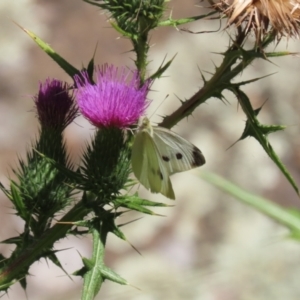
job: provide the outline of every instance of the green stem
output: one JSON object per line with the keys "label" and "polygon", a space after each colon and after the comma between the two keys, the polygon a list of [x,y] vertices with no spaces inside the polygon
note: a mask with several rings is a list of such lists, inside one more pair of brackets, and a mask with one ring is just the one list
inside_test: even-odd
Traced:
{"label": "green stem", "polygon": [[102,270],[105,266],[104,265],[104,253],[107,234],[108,233],[105,229],[104,231],[102,226],[99,234],[99,230],[97,228],[93,228],[92,232],[93,240],[93,252],[91,261],[84,260],[86,263],[90,262],[90,267],[88,272],[84,276],[84,282],[82,294],[82,300],[93,300],[99,291],[101,286],[105,279],[103,275]]}
{"label": "green stem", "polygon": [[140,28],[139,29],[139,34],[138,34],[131,39],[134,46],[134,50],[137,56],[135,63],[137,68],[140,73],[141,83],[142,85],[145,79],[147,68],[147,57],[149,48],[148,41],[148,34],[149,30],[147,22],[141,18],[139,24]]}

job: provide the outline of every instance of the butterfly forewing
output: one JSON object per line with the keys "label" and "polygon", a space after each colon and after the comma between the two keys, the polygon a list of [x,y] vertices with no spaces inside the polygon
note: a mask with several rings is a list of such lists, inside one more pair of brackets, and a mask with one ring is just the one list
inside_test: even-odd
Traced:
{"label": "butterfly forewing", "polygon": [[161,127],[154,127],[154,131],[153,138],[163,162],[168,171],[170,175],[175,173],[189,170],[193,168],[201,166],[205,163],[205,159],[203,155],[199,149],[191,143],[186,140],[177,134],[171,131]]}
{"label": "butterfly forewing", "polygon": [[160,193],[172,199],[176,198],[175,197],[171,183],[168,173],[166,169],[159,158],[158,154],[158,150],[156,145],[150,133],[147,129],[144,129],[136,134],[136,135],[132,150],[132,168],[135,175],[144,186],[152,192],[156,193]]}

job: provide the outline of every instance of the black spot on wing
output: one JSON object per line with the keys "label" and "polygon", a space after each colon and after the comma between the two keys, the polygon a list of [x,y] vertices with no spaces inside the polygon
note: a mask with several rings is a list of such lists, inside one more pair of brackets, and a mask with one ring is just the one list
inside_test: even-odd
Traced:
{"label": "black spot on wing", "polygon": [[176,153],[176,157],[178,160],[182,159],[183,155],[180,153]]}
{"label": "black spot on wing", "polygon": [[206,162],[204,157],[202,153],[198,148],[194,146],[192,153],[193,157],[193,164],[192,162],[193,167],[197,167],[202,165]]}
{"label": "black spot on wing", "polygon": [[160,176],[161,180],[163,180],[163,175],[161,171],[158,171],[158,173]]}
{"label": "black spot on wing", "polygon": [[164,161],[169,162],[170,160],[171,159],[167,156],[163,155],[162,158]]}
{"label": "black spot on wing", "polygon": [[160,170],[156,170],[152,168],[151,171],[154,175],[159,175],[160,179],[163,180],[163,175],[161,171]]}

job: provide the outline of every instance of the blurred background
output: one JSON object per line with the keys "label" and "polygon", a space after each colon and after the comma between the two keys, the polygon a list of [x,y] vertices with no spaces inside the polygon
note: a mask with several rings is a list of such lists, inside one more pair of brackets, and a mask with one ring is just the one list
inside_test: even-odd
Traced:
{"label": "blurred background", "polygon": [[[106,281],[96,299],[126,299],[145,300],[174,299],[233,300],[300,299],[300,244],[287,238],[288,231],[263,215],[244,205],[201,180],[198,176],[202,169],[216,173],[250,191],[287,207],[299,207],[300,201],[290,185],[254,139],[247,139],[226,150],[242,133],[246,119],[233,96],[227,92],[228,103],[223,103],[217,99],[211,99],[197,109],[192,117],[179,123],[173,130],[198,146],[205,155],[207,162],[201,169],[174,175],[172,180],[177,199],[174,203],[158,195],[151,195],[140,188],[142,196],[176,205],[170,208],[156,209],[157,213],[165,216],[145,216],[123,228],[128,239],[143,255],[136,253],[128,243],[119,240],[113,236],[109,236],[106,256],[106,264],[129,281],[132,286],[121,286]],[[38,125],[33,108],[32,96],[38,91],[38,84],[49,76],[71,82],[67,76],[14,22],[32,31],[48,43],[61,55],[77,68],[87,65],[96,48],[95,60],[97,64],[109,63],[134,67],[130,41],[120,37],[110,26],[105,15],[98,9],[79,0],[20,0],[16,1],[2,0],[0,7],[0,181],[8,187],[8,178],[14,178],[11,168],[17,168],[18,157],[23,157],[38,133]],[[206,34],[191,34],[171,28],[161,28],[152,32],[151,39],[149,74],[155,71],[165,58],[169,60],[177,53],[176,59],[162,79],[156,81],[149,96],[153,100],[148,113],[153,123],[159,122],[162,115],[169,114],[180,105],[179,100],[191,97],[203,84],[199,70],[208,78],[223,57],[217,54],[226,50],[230,40],[227,31],[217,31],[220,25],[218,21],[199,21],[183,27],[196,32],[208,30],[217,32]],[[300,60],[296,55],[267,61],[258,60],[245,71],[238,81],[274,74],[244,87],[255,108],[259,107],[267,100],[259,116],[260,121],[267,124],[288,124],[286,131],[273,134],[270,138],[271,143],[298,183],[300,158],[299,153],[299,80]],[[17,282],[1,299],[20,300],[80,299],[82,279],[74,277],[72,281],[59,269],[50,262],[43,260],[30,267],[26,294]],[[70,237],[57,243],[54,248],[63,250],[58,255],[64,268],[70,273],[82,267],[80,255],[89,257],[91,253],[91,237],[81,238]],[[92,126],[79,117],[66,131],[65,138],[73,161],[77,164],[86,143],[94,132]],[[14,236],[23,231],[23,223],[16,217],[9,201],[0,192],[0,241]],[[177,18],[203,14],[208,3],[195,1],[171,0],[166,14]],[[286,50],[297,52],[300,48],[300,42],[283,39],[277,46],[271,45],[268,50]],[[0,244],[0,253],[9,256],[13,248],[9,245]],[[129,213],[120,223],[139,218],[141,214]]]}

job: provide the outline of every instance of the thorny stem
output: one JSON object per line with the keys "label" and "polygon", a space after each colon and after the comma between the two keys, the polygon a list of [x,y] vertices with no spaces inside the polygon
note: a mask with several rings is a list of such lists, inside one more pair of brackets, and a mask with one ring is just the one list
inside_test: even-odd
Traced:
{"label": "thorny stem", "polygon": [[148,32],[147,25],[141,17],[140,24],[140,35],[137,35],[136,38],[132,38],[132,42],[134,46],[134,50],[137,56],[137,58],[135,62],[136,64],[137,69],[139,70],[139,74],[141,78],[141,83],[143,83],[145,79],[146,70],[147,64],[147,57],[149,48],[148,41]]}
{"label": "thorny stem", "polygon": [[[215,73],[210,80],[206,81],[203,87],[197,92],[188,100],[183,103],[179,108],[170,115],[165,117],[159,125],[166,128],[171,128],[184,118],[192,114],[192,113],[199,105],[203,103],[209,98],[215,96],[220,96],[223,90],[224,90],[230,85],[230,81],[238,74],[244,70],[257,57],[253,56],[250,56],[246,59],[242,59],[240,63],[236,67],[232,67],[240,57],[242,55],[234,55],[234,52],[242,48],[242,44],[247,36],[241,30],[229,50],[225,52],[223,61],[219,67],[217,68]],[[265,42],[261,45],[257,51],[261,51],[265,48],[273,41],[274,41],[275,37],[271,32],[267,38],[266,36]]]}

